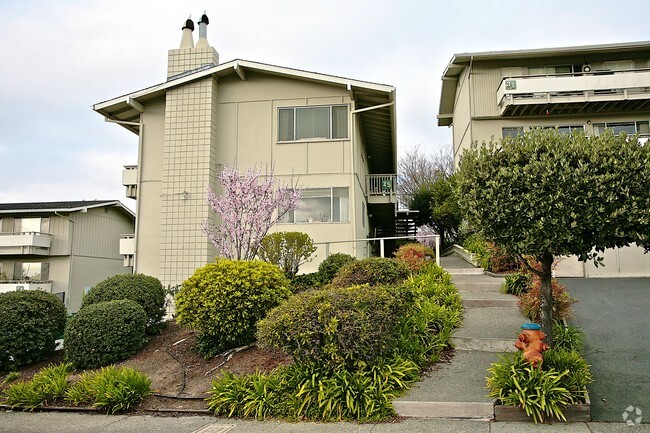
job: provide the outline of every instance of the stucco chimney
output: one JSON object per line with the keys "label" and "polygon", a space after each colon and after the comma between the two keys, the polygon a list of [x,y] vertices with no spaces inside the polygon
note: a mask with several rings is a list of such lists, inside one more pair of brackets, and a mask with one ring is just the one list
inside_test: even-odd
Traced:
{"label": "stucco chimney", "polygon": [[182,29],[182,36],[180,45],[180,49],[187,49],[194,48],[194,44],[192,32],[194,31],[194,24],[190,17],[186,21],[185,25]]}
{"label": "stucco chimney", "polygon": [[199,22],[199,38],[196,45],[196,48],[208,48],[209,44],[207,40],[207,25],[209,24],[209,20],[205,12],[203,13]]}

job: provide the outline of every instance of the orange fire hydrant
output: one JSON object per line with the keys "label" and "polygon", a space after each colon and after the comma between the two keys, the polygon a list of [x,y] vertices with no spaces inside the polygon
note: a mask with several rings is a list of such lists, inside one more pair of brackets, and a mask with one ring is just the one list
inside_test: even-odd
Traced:
{"label": "orange fire hydrant", "polygon": [[543,360],[543,352],[549,349],[549,345],[543,342],[546,336],[541,330],[541,326],[534,324],[526,324],[521,326],[524,330],[518,335],[518,341],[513,345],[523,351],[524,358],[535,367]]}

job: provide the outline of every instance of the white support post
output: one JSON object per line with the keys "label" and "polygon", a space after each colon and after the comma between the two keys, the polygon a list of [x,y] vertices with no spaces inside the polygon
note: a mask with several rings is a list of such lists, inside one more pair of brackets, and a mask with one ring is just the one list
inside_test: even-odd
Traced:
{"label": "white support post", "polygon": [[385,253],[384,240],[382,237],[380,240],[380,257],[385,257]]}
{"label": "white support post", "polygon": [[436,263],[439,267],[441,263],[440,256],[440,237],[441,236],[437,235],[435,237],[435,247]]}

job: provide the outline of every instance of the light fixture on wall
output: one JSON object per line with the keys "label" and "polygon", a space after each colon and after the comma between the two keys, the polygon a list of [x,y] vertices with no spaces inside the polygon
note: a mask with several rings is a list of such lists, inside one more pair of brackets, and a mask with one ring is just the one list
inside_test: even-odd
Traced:
{"label": "light fixture on wall", "polygon": [[181,194],[181,198],[184,200],[187,200],[189,198],[189,194],[188,192],[184,190]]}

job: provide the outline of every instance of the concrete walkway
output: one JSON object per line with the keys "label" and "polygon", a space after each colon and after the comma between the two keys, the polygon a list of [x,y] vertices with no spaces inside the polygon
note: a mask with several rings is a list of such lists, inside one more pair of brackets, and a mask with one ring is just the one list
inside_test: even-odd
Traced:
{"label": "concrete walkway", "polygon": [[460,258],[454,256],[442,257],[442,266],[452,275],[452,279],[463,299],[464,311],[463,326],[454,333],[452,341],[456,349],[456,355],[448,364],[436,365],[436,369],[428,374],[405,395],[393,403],[397,414],[404,417],[427,418],[493,419],[494,415],[493,401],[487,396],[488,392],[485,387],[487,371],[491,364],[499,361],[499,354],[515,351],[514,345],[522,323],[528,321],[517,309],[517,300],[516,296],[500,294],[499,290],[503,282],[502,278],[485,275],[482,269],[475,268]]}
{"label": "concrete walkway", "polygon": [[175,417],[135,416],[119,415],[115,416],[69,413],[47,412],[0,412],[0,433],[102,433],[106,432],[139,433],[295,433],[403,433],[407,432],[428,433],[526,433],[530,432],[553,433],[633,433],[637,432],[650,433],[650,425],[646,424],[630,427],[623,423],[576,423],[570,424],[560,423],[540,425],[529,423],[520,423],[490,422],[471,420],[411,419],[390,423],[371,424],[343,423],[323,423],[301,422],[294,423],[275,421],[246,421],[200,416]]}

